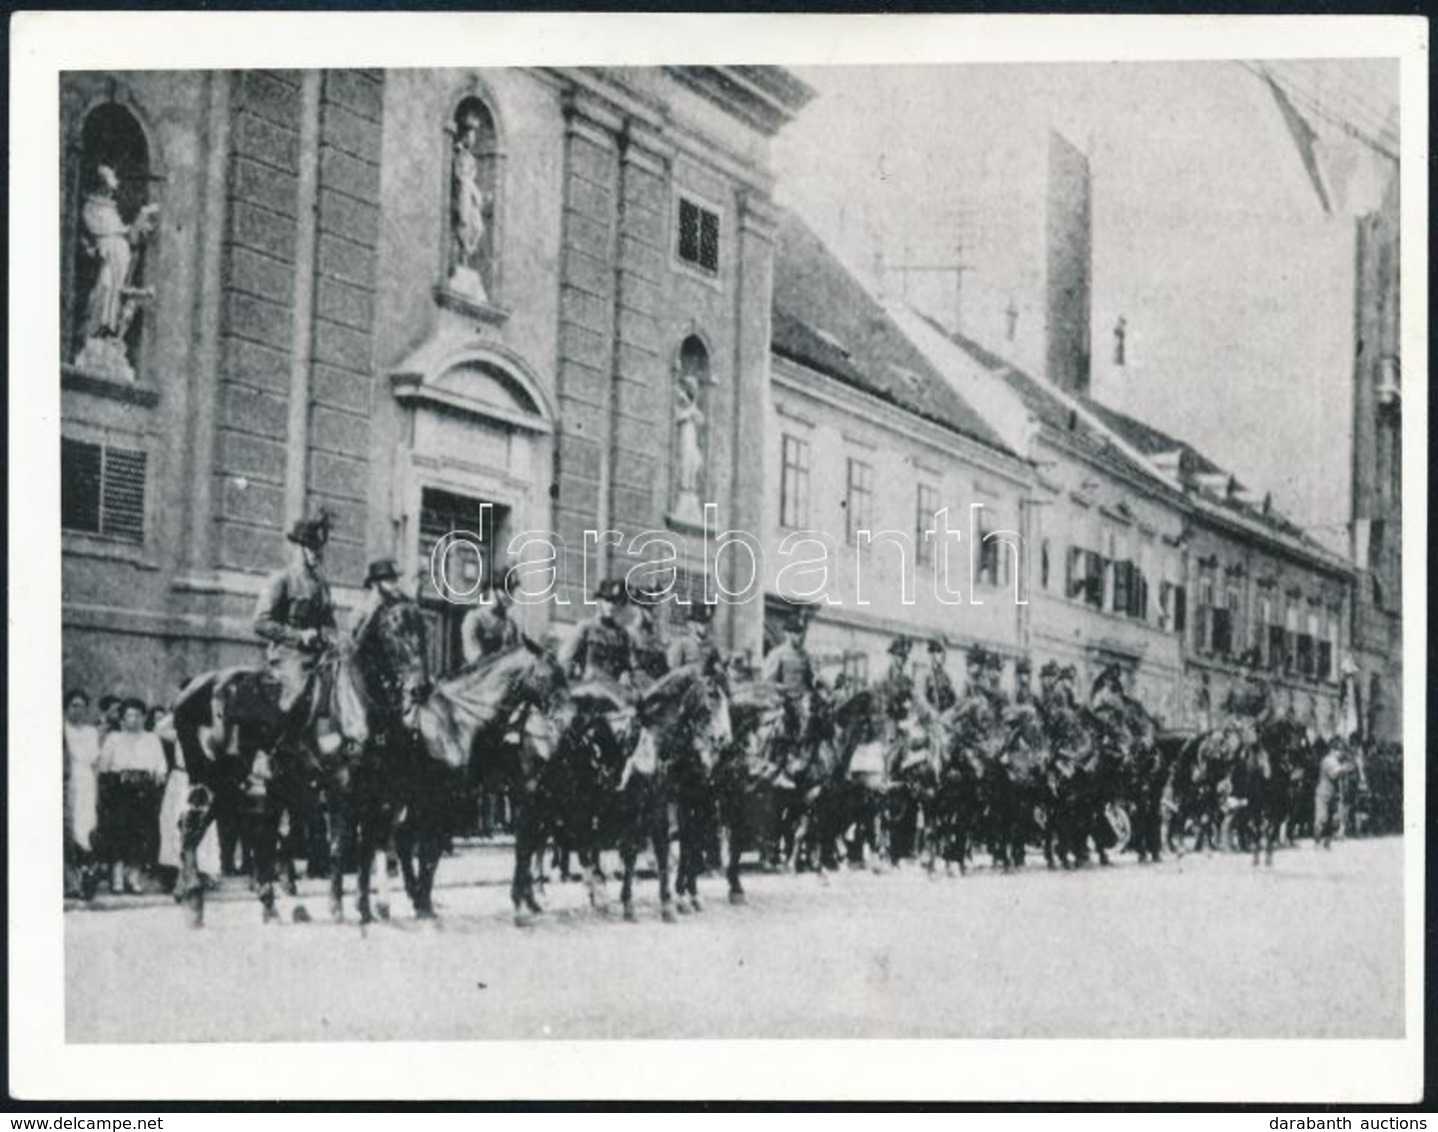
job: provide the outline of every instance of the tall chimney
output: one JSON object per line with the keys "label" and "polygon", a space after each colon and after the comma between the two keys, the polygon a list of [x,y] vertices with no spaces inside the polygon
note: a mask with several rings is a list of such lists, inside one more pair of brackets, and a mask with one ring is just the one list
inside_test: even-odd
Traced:
{"label": "tall chimney", "polygon": [[1092,214],[1091,177],[1087,156],[1056,132],[1049,131],[1046,218],[1046,368],[1048,379],[1069,393],[1088,395],[1091,371],[1090,335],[1092,263]]}

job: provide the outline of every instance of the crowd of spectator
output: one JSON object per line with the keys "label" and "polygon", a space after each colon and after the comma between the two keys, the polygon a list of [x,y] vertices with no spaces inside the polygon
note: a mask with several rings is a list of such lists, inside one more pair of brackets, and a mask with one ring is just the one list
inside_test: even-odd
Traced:
{"label": "crowd of spectator", "polygon": [[[180,821],[191,782],[178,748],[168,710],[133,697],[102,696],[95,711],[87,691],[76,688],[65,692],[63,740],[64,774],[64,886],[66,896],[88,900],[104,885],[114,894],[172,891],[180,866]],[[212,878],[236,869],[222,867],[218,830],[213,825],[199,849],[199,870]]]}

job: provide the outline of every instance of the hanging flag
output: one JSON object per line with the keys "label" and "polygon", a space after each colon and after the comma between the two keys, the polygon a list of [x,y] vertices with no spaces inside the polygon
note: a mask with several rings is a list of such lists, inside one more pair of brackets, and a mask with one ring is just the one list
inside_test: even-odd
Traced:
{"label": "hanging flag", "polygon": [[1331,214],[1333,210],[1328,190],[1325,184],[1317,150],[1318,136],[1311,124],[1296,109],[1284,91],[1265,68],[1261,73],[1272,93],[1298,150],[1311,182],[1326,214]]}

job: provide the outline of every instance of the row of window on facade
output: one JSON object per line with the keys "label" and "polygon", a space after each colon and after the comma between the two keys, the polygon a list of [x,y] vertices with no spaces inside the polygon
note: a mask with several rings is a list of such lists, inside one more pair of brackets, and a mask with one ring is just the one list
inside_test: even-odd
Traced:
{"label": "row of window on facade", "polygon": [[[782,439],[780,489],[780,526],[793,530],[811,529],[811,444],[801,437],[785,434]],[[840,504],[844,512],[845,539],[849,545],[864,546],[867,539],[860,532],[876,535],[874,467],[868,460],[849,456],[846,466],[846,490]],[[935,566],[937,518],[942,506],[939,489],[931,482],[919,481],[915,486],[913,520],[911,534],[916,565],[927,568]],[[1012,577],[1012,554],[1003,554],[1005,543],[997,536],[998,520],[986,509],[981,513],[978,530],[979,552],[975,580],[990,587],[1008,585]],[[951,509],[949,523],[967,523],[967,519],[956,519]]]}
{"label": "row of window on facade", "polygon": [[[1341,608],[1291,591],[1276,596],[1273,586],[1255,582],[1254,616],[1246,639],[1242,630],[1240,577],[1229,571],[1221,598],[1216,583],[1216,566],[1200,566],[1193,646],[1200,653],[1234,660],[1250,648],[1265,668],[1319,680],[1336,680]],[[1063,596],[1105,612],[1145,622],[1181,636],[1189,632],[1187,586],[1162,580],[1154,606],[1148,577],[1137,562],[1103,555],[1078,545],[1066,548]],[[810,443],[787,433],[782,438],[780,490],[780,524],[789,530],[810,528]],[[859,530],[873,530],[874,467],[867,461],[849,456],[844,506],[847,542],[859,545]],[[940,505],[938,490],[930,482],[916,484],[913,538],[916,561],[921,567],[934,565],[933,539],[926,534],[934,530]],[[1003,542],[986,536],[994,531],[995,522],[986,516],[981,529],[977,581],[989,585],[1008,585],[1011,556],[1003,553]],[[1046,539],[1040,545],[1039,584],[1046,591],[1051,585],[1051,546]]]}
{"label": "row of window on facade", "polygon": [[[153,257],[160,205],[150,199],[153,186],[164,179],[155,173],[151,144],[137,117],[114,99],[90,110],[81,124],[77,144],[72,145],[63,252],[65,362],[91,375],[118,381],[136,381],[149,305],[156,295],[146,261]],[[467,96],[459,102],[446,129],[452,141],[446,175],[449,187],[445,239],[445,290],[481,304],[497,304],[500,286],[501,208],[504,155],[492,113],[482,98]],[[673,253],[680,264],[706,275],[718,276],[720,260],[720,212],[685,196],[677,197]]]}

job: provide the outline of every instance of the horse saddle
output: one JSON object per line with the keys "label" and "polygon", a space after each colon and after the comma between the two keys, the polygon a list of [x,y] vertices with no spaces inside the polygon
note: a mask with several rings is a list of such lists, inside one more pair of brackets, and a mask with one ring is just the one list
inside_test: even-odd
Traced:
{"label": "horse saddle", "polygon": [[281,714],[282,683],[272,675],[268,669],[251,669],[236,673],[218,689],[218,695],[222,699],[227,717],[231,723],[270,726],[278,724]]}
{"label": "horse saddle", "polygon": [[880,739],[859,744],[855,749],[850,760],[849,771],[851,776],[862,777],[882,778],[886,771],[886,745]]}

